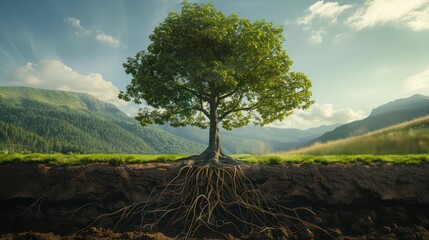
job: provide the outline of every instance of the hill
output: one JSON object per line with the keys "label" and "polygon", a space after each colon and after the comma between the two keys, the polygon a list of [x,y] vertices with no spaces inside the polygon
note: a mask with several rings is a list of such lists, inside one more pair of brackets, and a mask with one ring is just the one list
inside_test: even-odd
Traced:
{"label": "hill", "polygon": [[[264,153],[282,151],[301,146],[311,140],[327,131],[335,129],[340,124],[336,124],[328,126],[323,126],[306,130],[302,130],[289,128],[276,128],[270,127],[248,126],[230,131],[220,128],[220,135],[223,151],[228,154],[233,153],[241,153],[262,154]],[[205,130],[194,127],[189,127],[175,128],[164,125],[159,127],[168,132],[194,142],[200,143],[205,145],[208,144],[208,130]]]}
{"label": "hill", "polygon": [[418,154],[429,153],[429,116],[416,119],[362,135],[350,137],[345,139],[337,140],[325,143],[317,143],[308,147],[288,152],[288,154],[332,155],[343,154]]}
{"label": "hill", "polygon": [[[17,151],[27,150],[35,152],[67,152],[90,153],[98,152],[111,153],[178,153],[197,154],[203,151],[208,143],[208,131],[194,127],[175,128],[165,125],[156,125],[141,127],[139,123],[119,110],[115,105],[101,101],[88,94],[38,89],[25,87],[0,87],[0,126],[2,130],[0,134],[0,150],[5,149]],[[250,126],[230,131],[222,129],[220,135],[224,152],[229,154],[240,153],[250,153],[257,154],[276,151],[282,151],[299,146],[329,130],[333,130],[337,125],[332,125],[307,130],[289,129]]]}
{"label": "hill", "polygon": [[407,98],[396,100],[381,106],[374,109],[368,117],[364,119],[339,126],[335,130],[325,133],[319,137],[311,141],[311,143],[324,142],[346,138],[352,136],[356,136],[404,122],[428,115],[429,115],[429,97],[421,95],[415,95]]}
{"label": "hill", "polygon": [[412,109],[429,108],[429,97],[427,96],[422,95],[418,94],[416,94],[412,96],[411,97],[399,99],[380,106],[372,110],[370,116],[375,116],[390,112],[400,111]]}
{"label": "hill", "polygon": [[28,87],[0,87],[0,98],[16,106],[25,106],[28,101],[47,104],[61,108],[65,110],[81,110],[88,111],[100,116],[104,116],[118,120],[127,120],[128,116],[122,112],[113,104],[101,101],[94,97],[88,94],[63,91],[56,91],[32,88]]}
{"label": "hill", "polygon": [[60,152],[65,153],[69,152],[88,153],[98,152],[113,153],[196,153],[203,150],[205,146],[187,140],[158,129],[150,127],[143,128],[133,119],[129,117],[118,109],[112,104],[103,102],[87,94],[46,90],[22,87],[0,87],[0,148],[15,151],[26,150],[40,152]]}

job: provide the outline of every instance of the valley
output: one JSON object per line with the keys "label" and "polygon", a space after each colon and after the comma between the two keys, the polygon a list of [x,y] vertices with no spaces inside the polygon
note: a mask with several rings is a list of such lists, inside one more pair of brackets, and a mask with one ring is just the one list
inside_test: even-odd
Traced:
{"label": "valley", "polygon": [[[65,153],[143,153],[147,154],[156,153],[176,153],[197,154],[204,150],[208,142],[208,130],[191,127],[174,128],[166,125],[154,125],[143,127],[135,120],[128,116],[113,105],[99,100],[87,94],[19,87],[0,87],[0,147],[11,152],[19,152],[23,151],[32,152],[52,153],[56,152]],[[224,152],[231,154],[244,153],[259,154],[285,150],[302,145],[320,135],[325,131],[332,130],[339,125],[331,125],[307,130],[291,129],[265,128],[254,126],[250,126],[231,131],[221,130]]]}

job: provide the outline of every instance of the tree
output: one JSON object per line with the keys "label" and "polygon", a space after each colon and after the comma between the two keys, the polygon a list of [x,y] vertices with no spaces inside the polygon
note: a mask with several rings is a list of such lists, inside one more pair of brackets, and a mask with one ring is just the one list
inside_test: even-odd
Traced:
{"label": "tree", "polygon": [[282,120],[296,109],[306,109],[312,104],[310,88],[312,82],[302,73],[290,72],[291,61],[283,48],[283,29],[263,20],[252,22],[247,19],[243,19],[234,14],[227,16],[216,10],[212,4],[189,4],[185,2],[181,13],[171,12],[162,24],[158,26],[150,36],[151,43],[146,51],[141,51],[133,58],[129,58],[124,65],[126,73],[131,75],[132,79],[125,92],[120,92],[119,97],[124,100],[142,104],[144,100],[149,107],[142,108],[136,118],[142,125],[168,123],[175,127],[189,125],[205,128],[209,127],[209,147],[199,156],[202,161],[217,165],[220,161],[227,162],[228,158],[222,153],[219,135],[219,122],[226,129],[238,128],[250,124],[265,125],[276,120]]}
{"label": "tree", "polygon": [[305,208],[287,208],[271,197],[266,198],[262,192],[256,189],[239,164],[233,159],[223,154],[219,137],[219,123],[226,129],[238,128],[251,123],[263,125],[282,119],[291,114],[294,109],[305,109],[311,105],[310,80],[302,73],[290,72],[291,61],[283,48],[283,29],[263,20],[252,22],[247,19],[242,19],[234,14],[227,16],[215,9],[212,4],[189,4],[184,2],[181,13],[171,12],[150,36],[151,43],[145,51],[138,52],[134,58],[129,58],[124,65],[126,73],[132,76],[131,82],[127,87],[125,92],[120,92],[119,98],[141,104],[145,102],[149,106],[141,109],[136,118],[143,125],[168,123],[174,127],[190,125],[205,128],[209,127],[209,146],[201,155],[190,157],[197,164],[178,164],[174,167],[177,171],[177,175],[165,185],[155,187],[147,200],[126,207],[120,212],[121,216],[132,216],[138,213],[146,227],[153,227],[188,238],[195,236],[206,236],[210,232],[218,237],[230,238],[230,234],[239,238],[256,233],[264,233],[272,237],[271,231],[286,231],[285,237],[292,235],[287,226],[306,229],[314,229],[318,227],[302,220],[296,214]]}

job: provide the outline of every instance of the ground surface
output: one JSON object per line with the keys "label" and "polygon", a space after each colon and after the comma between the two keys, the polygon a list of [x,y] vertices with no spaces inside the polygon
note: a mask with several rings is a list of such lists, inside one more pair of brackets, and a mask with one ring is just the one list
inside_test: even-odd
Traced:
{"label": "ground surface", "polygon": [[[429,164],[409,165],[399,165],[384,163],[370,165],[356,164],[293,164],[271,165],[251,165],[245,168],[245,173],[255,186],[267,196],[288,207],[306,206],[312,209],[316,216],[303,213],[302,217],[327,230],[336,239],[429,239]],[[51,166],[40,164],[16,163],[0,164],[0,239],[171,239],[169,233],[141,231],[132,227],[112,230],[115,220],[104,221],[82,231],[80,231],[99,215],[115,211],[126,205],[147,199],[153,187],[167,182],[176,174],[172,167],[173,163],[155,163],[115,166],[107,164],[96,164],[73,166]],[[293,239],[333,239],[322,232],[311,232],[303,230],[295,233]],[[281,232],[274,232],[267,237],[280,240],[284,237]],[[262,236],[241,236],[245,239],[256,239]]]}

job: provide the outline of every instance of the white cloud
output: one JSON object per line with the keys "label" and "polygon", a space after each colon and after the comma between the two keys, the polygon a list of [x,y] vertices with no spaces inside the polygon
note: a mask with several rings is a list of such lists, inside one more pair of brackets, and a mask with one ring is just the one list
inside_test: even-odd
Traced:
{"label": "white cloud", "polygon": [[334,37],[334,42],[341,42],[346,36],[346,34],[342,33],[338,34]]}
{"label": "white cloud", "polygon": [[102,43],[106,43],[110,45],[112,47],[116,48],[120,46],[122,47],[126,47],[126,45],[122,44],[119,40],[110,35],[103,33],[96,35],[96,40],[97,40]]}
{"label": "white cloud", "polygon": [[67,17],[64,21],[74,27],[76,27],[82,29],[83,29],[83,28],[80,23],[80,19],[79,19],[72,17]]}
{"label": "white cloud", "polygon": [[327,34],[327,32],[325,30],[321,29],[317,30],[313,30],[309,39],[310,43],[313,44],[320,44],[323,40],[323,35]]}
{"label": "white cloud", "polygon": [[428,69],[424,71],[408,78],[404,81],[404,85],[406,90],[411,93],[422,93],[426,95],[428,95],[429,91],[429,69]]}
{"label": "white cloud", "polygon": [[398,25],[404,25],[415,31],[429,30],[429,0],[367,0],[364,6],[358,9],[352,16],[348,18],[346,22],[356,29],[359,30],[366,28],[370,28],[376,25],[389,24],[387,23]]}
{"label": "white cloud", "polygon": [[362,119],[366,117],[363,111],[355,111],[349,108],[335,109],[332,104],[323,104],[315,103],[310,109],[304,110],[296,110],[293,115],[290,116],[281,122],[276,122],[270,125],[275,127],[292,128],[297,128],[304,129],[321,126],[322,125],[330,125],[338,123],[346,123]]}
{"label": "white cloud", "polygon": [[330,20],[331,23],[335,23],[337,21],[337,17],[344,11],[352,7],[352,5],[341,5],[337,2],[331,2],[317,1],[317,2],[310,6],[307,11],[308,13],[307,15],[300,17],[296,20],[297,23],[301,25],[307,25],[312,24],[313,20],[317,18],[324,18]]}
{"label": "white cloud", "polygon": [[117,87],[112,84],[113,83],[104,79],[100,73],[92,73],[85,75],[78,73],[58,60],[44,60],[37,64],[29,62],[23,66],[16,69],[9,77],[10,81],[16,84],[39,88],[57,90],[80,92],[87,93],[92,95],[99,99],[113,103],[118,106],[122,106],[128,104],[123,101],[118,99],[117,95],[119,91]]}
{"label": "white cloud", "polygon": [[67,17],[64,21],[73,27],[78,29],[79,30],[75,33],[78,35],[89,35],[93,32],[92,31],[85,28],[81,25],[80,19],[73,17]]}
{"label": "white cloud", "polygon": [[311,35],[309,38],[309,43],[314,45],[319,44],[323,41],[324,35],[326,35],[327,31],[321,28],[318,30],[312,30],[310,26],[312,25],[315,19],[323,19],[327,20],[332,24],[336,23],[339,15],[344,11],[352,7],[352,5],[341,5],[337,2],[330,2],[318,1],[307,8],[307,13],[309,14],[300,17],[296,19],[296,23],[304,26],[305,31],[311,31]]}
{"label": "white cloud", "polygon": [[78,29],[79,31],[75,33],[78,35],[90,35],[95,36],[95,38],[98,42],[105,43],[113,48],[122,47],[126,48],[127,46],[116,38],[111,35],[104,33],[102,29],[97,27],[94,31],[87,29],[81,25],[81,23],[80,19],[73,17],[67,17],[64,21],[73,27]]}

